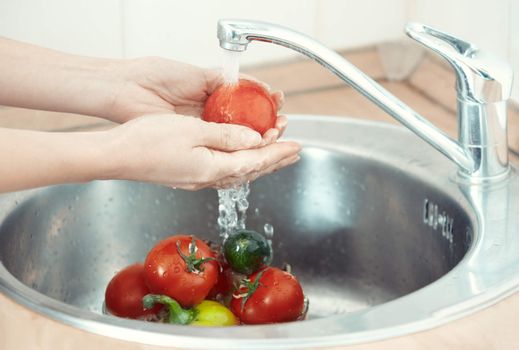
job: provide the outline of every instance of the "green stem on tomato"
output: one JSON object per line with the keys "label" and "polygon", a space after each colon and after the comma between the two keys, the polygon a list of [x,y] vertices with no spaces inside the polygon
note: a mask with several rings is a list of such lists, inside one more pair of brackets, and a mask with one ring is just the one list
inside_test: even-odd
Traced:
{"label": "green stem on tomato", "polygon": [[153,308],[156,303],[164,304],[167,307],[169,316],[168,322],[174,324],[188,325],[195,320],[198,312],[194,309],[183,309],[178,302],[168,296],[164,295],[148,294],[143,297],[142,302],[145,309],[149,309]]}
{"label": "green stem on tomato", "polygon": [[217,259],[210,257],[197,259],[196,254],[197,249],[196,242],[194,236],[191,235],[192,241],[189,245],[189,255],[185,255],[181,250],[180,245],[180,241],[176,242],[177,251],[186,264],[188,271],[192,273],[199,273],[203,271],[202,264],[209,261],[215,260]]}
{"label": "green stem on tomato", "polygon": [[243,312],[245,305],[248,300],[255,292],[260,285],[261,285],[260,280],[263,274],[269,268],[266,268],[258,273],[255,278],[254,282],[252,282],[247,278],[246,277],[243,281],[242,279],[241,285],[246,289],[246,292],[240,295],[242,297],[241,308],[241,312]]}

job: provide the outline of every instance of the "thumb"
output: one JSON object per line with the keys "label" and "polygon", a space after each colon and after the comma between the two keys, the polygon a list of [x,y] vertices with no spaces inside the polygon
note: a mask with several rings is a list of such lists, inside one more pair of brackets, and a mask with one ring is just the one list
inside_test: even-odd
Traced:
{"label": "thumb", "polygon": [[200,146],[204,146],[210,148],[222,151],[234,151],[252,148],[259,146],[262,142],[262,138],[260,134],[252,129],[244,126],[232,124],[216,123],[211,122],[209,123],[204,123],[200,140],[201,142]]}

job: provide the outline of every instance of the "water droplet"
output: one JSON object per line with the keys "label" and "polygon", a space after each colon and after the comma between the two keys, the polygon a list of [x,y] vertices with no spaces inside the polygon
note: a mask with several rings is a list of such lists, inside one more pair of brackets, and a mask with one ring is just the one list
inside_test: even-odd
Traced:
{"label": "water droplet", "polygon": [[265,236],[270,239],[271,238],[273,237],[274,232],[274,228],[270,223],[266,223],[263,228],[264,230]]}

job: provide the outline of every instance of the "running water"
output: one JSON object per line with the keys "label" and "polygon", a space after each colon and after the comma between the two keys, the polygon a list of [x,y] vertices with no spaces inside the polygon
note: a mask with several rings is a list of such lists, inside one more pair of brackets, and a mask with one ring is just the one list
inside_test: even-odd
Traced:
{"label": "running water", "polygon": [[[242,230],[246,228],[246,214],[249,204],[247,199],[250,191],[249,184],[247,181],[246,183],[227,189],[218,190],[219,204],[218,210],[219,210],[218,224],[221,237],[224,239],[238,230]],[[239,77],[239,64],[240,52],[223,50],[222,71],[225,84],[237,84]]]}
{"label": "running water", "polygon": [[[219,208],[218,225],[222,239],[226,239],[230,235],[239,230],[246,229],[246,212],[249,206],[248,196],[250,192],[249,181],[231,188],[218,190],[219,204]],[[239,79],[239,61],[241,53],[223,49],[222,72],[225,84],[237,84]],[[270,245],[273,233],[273,227],[269,224],[265,224],[264,231]]]}
{"label": "running water", "polygon": [[241,52],[227,50],[223,49],[222,64],[222,72],[225,84],[237,84],[239,79],[239,67],[240,67],[239,63]]}
{"label": "running water", "polygon": [[248,197],[250,191],[249,182],[227,189],[222,189],[218,190],[219,204],[218,211],[219,209],[218,225],[220,230],[220,234],[223,239],[225,239],[230,235],[239,230],[242,230],[246,228],[246,212],[249,206]]}

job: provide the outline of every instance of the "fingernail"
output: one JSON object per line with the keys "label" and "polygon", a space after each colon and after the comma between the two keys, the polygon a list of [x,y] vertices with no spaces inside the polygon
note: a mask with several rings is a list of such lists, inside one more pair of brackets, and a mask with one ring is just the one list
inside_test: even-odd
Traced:
{"label": "fingernail", "polygon": [[279,137],[279,130],[275,129],[273,129],[272,133],[270,135],[269,139],[267,140],[269,144],[276,142]]}
{"label": "fingernail", "polygon": [[256,146],[262,142],[262,138],[260,134],[254,131],[250,130],[243,130],[241,134],[241,140],[242,144],[246,147],[251,147]]}
{"label": "fingernail", "polygon": [[287,127],[288,122],[286,120],[284,121],[279,121],[277,126],[276,124],[276,126],[279,130],[283,129]]}

